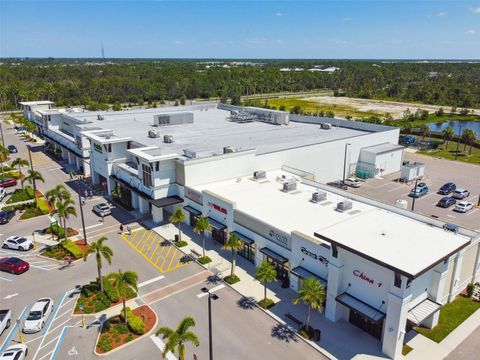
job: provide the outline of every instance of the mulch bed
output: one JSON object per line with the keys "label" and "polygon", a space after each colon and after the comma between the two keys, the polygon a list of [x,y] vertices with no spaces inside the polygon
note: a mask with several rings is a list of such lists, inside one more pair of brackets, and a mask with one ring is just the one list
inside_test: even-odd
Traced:
{"label": "mulch bed", "polygon": [[[107,320],[110,324],[102,327],[101,334],[96,345],[96,352],[100,354],[106,353],[142,336],[133,333],[119,320],[121,320],[120,316],[116,316]],[[133,310],[132,309],[133,314],[142,318],[145,325],[146,330],[144,335],[148,333],[154,326],[156,322],[156,315],[148,305],[144,305]],[[109,343],[107,347],[103,346],[103,350],[99,348],[99,343]],[[105,352],[104,350],[109,348],[111,349]]]}
{"label": "mulch bed", "polygon": [[75,242],[81,249],[83,254],[84,254],[90,249],[90,245],[85,245],[85,243],[83,239],[80,240],[75,241]]}

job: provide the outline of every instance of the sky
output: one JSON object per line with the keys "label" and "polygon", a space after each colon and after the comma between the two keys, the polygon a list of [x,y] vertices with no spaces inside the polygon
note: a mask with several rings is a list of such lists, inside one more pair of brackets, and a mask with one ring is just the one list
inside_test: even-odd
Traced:
{"label": "sky", "polygon": [[100,57],[102,41],[106,58],[298,58],[401,59],[480,59],[480,0],[457,0],[453,1],[435,0],[355,0],[351,1],[335,0],[285,1],[256,0],[204,1],[162,0],[158,1],[124,0],[42,1],[0,0],[0,57]]}

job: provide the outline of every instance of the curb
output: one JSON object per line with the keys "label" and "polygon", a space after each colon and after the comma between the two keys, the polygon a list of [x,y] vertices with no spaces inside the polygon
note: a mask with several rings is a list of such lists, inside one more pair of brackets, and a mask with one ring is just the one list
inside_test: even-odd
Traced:
{"label": "curb", "polygon": [[150,335],[156,328],[157,327],[159,318],[157,314],[148,304],[145,304],[141,306],[146,306],[155,314],[156,320],[154,325],[151,330],[135,339],[120,346],[105,353],[98,353],[96,350],[97,344],[101,335],[101,331],[103,327],[103,322],[98,333],[96,341],[94,345],[94,349],[93,351],[94,355],[101,357],[103,356],[107,356],[118,350],[120,350],[142,339],[146,336]]}

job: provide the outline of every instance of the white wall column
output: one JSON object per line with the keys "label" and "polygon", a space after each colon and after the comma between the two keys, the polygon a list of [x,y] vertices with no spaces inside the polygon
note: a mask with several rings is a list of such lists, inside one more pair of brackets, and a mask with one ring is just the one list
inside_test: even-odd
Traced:
{"label": "white wall column", "polygon": [[382,344],[382,352],[393,359],[400,358],[402,350],[408,311],[409,309],[409,305],[412,295],[406,295],[402,289],[392,288],[388,294],[388,305],[384,328]]}
{"label": "white wall column", "polygon": [[330,320],[335,322],[341,319],[343,314],[343,309],[341,305],[336,301],[336,297],[338,296],[342,289],[340,289],[341,284],[342,272],[343,264],[330,262],[328,265],[328,281],[326,301],[325,316]]}
{"label": "white wall column", "polygon": [[132,206],[134,209],[138,209],[139,207],[139,197],[136,193],[132,191],[131,194]]}
{"label": "white wall column", "polygon": [[475,262],[472,274],[472,283],[475,283],[477,280],[480,274],[480,240],[479,243],[477,245],[477,249]]}
{"label": "white wall column", "polygon": [[152,206],[152,220],[157,223],[161,223],[163,220],[163,208],[159,208],[155,206]]}
{"label": "white wall column", "polygon": [[448,302],[451,302],[455,298],[458,285],[460,282],[460,274],[462,266],[464,251],[462,251],[458,253],[457,254],[454,261],[453,275],[452,273],[451,283],[449,284],[450,288],[449,294],[448,297]]}
{"label": "white wall column", "polygon": [[[432,274],[432,283],[430,289],[429,294],[432,300],[438,303],[442,303],[442,296],[444,292],[444,288],[446,284],[446,280],[448,273],[448,263],[446,264],[442,263],[435,268]],[[438,323],[440,311],[438,311],[432,315],[424,321],[423,325],[429,328],[435,327]]]}
{"label": "white wall column", "polygon": [[141,214],[144,214],[149,212],[149,210],[148,201],[142,197],[140,195],[139,198],[139,210]]}

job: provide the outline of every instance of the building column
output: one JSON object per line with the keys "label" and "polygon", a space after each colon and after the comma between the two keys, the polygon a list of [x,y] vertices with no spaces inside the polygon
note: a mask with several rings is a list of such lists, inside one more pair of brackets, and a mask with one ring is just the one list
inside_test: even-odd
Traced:
{"label": "building column", "polygon": [[134,209],[138,209],[139,207],[139,197],[136,193],[132,191],[131,194],[131,200],[132,206]]}
{"label": "building column", "polygon": [[461,252],[457,254],[454,261],[454,265],[453,272],[451,280],[449,293],[448,298],[448,302],[449,302],[453,301],[456,295],[457,288],[460,281],[460,274],[462,266],[463,261],[464,251],[461,251]]}
{"label": "building column", "polygon": [[143,198],[144,197],[139,196],[139,210],[141,214],[145,214],[149,212],[149,210],[148,201]]}
{"label": "building column", "polygon": [[[443,304],[443,297],[444,289],[446,284],[446,280],[448,273],[448,263],[446,264],[442,263],[433,271],[432,276],[432,284],[429,293],[433,301]],[[432,315],[427,318],[422,325],[431,328],[435,327],[438,323],[440,312],[439,310]]]}
{"label": "building column", "polygon": [[[409,305],[412,295],[405,295],[400,289],[394,290],[392,288],[388,294],[388,305],[384,328],[382,344],[382,352],[393,359],[400,358],[402,350],[408,311],[409,309]],[[397,294],[393,293],[392,290],[398,293]]]}
{"label": "building column", "polygon": [[325,312],[325,316],[331,321],[335,322],[341,319],[343,314],[343,309],[341,305],[336,300],[336,298],[342,290],[340,288],[343,268],[343,264],[335,264],[331,261],[328,265],[328,281]]}
{"label": "building column", "polygon": [[471,283],[474,284],[477,280],[478,276],[480,273],[480,263],[479,265],[480,259],[480,241],[477,245],[477,249],[474,267],[472,273],[472,279]]}
{"label": "building column", "polygon": [[163,208],[159,208],[155,206],[152,206],[152,220],[157,223],[161,223],[163,220]]}

